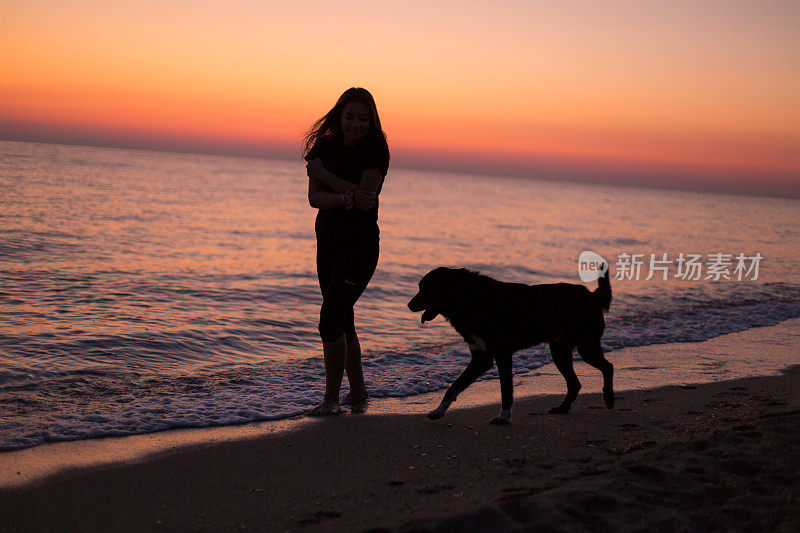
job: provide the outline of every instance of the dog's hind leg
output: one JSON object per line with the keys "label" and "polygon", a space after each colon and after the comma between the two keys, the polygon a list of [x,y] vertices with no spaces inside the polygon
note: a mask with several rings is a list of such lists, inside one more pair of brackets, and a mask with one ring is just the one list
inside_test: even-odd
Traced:
{"label": "dog's hind leg", "polygon": [[510,423],[511,411],[513,403],[513,376],[511,355],[504,355],[496,358],[501,388],[502,402],[500,415],[490,421],[491,424],[506,424]]}
{"label": "dog's hind leg", "polygon": [[580,382],[575,374],[573,366],[572,353],[573,345],[561,342],[553,342],[549,344],[553,360],[556,366],[566,381],[567,387],[567,394],[565,398],[559,406],[550,409],[550,414],[567,414],[581,387]]}
{"label": "dog's hind leg", "polygon": [[599,341],[578,344],[578,353],[585,362],[598,369],[602,372],[604,382],[603,391],[603,396],[606,406],[610,409],[614,408],[615,399],[613,387],[613,377],[614,371],[613,366],[604,356],[602,347]]}
{"label": "dog's hind leg", "polygon": [[428,413],[427,417],[433,421],[442,417],[461,392],[462,392],[479,377],[491,368],[493,363],[491,357],[485,354],[481,354],[479,358],[474,356],[466,368],[447,390],[439,406],[434,410]]}

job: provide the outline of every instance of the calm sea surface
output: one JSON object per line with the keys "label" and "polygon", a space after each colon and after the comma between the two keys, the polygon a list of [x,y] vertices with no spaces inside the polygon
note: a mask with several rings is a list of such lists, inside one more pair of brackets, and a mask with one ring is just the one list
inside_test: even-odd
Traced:
{"label": "calm sea surface", "polygon": [[[149,432],[174,427],[198,427],[293,416],[306,410],[322,395],[323,370],[317,323],[321,299],[315,273],[314,211],[306,202],[307,182],[301,162],[220,157],[23,143],[0,142],[0,449],[20,448],[48,441]],[[588,249],[611,261],[613,274],[625,273],[622,254],[644,254],[640,279],[612,279],[614,297],[604,340],[606,349],[703,339],[800,316],[800,201],[666,191],[391,169],[381,196],[381,259],[376,274],[356,308],[357,326],[365,353],[365,370],[371,396],[408,396],[445,387],[462,370],[468,355],[465,347],[441,318],[424,326],[405,306],[422,274],[439,265],[464,266],[506,281],[531,283],[578,282],[578,256]],[[700,280],[676,278],[678,254],[702,254]],[[536,347],[517,356],[516,371],[525,372],[550,362],[546,350]],[[707,279],[710,254],[733,254],[727,279]],[[754,270],[737,281],[736,256],[762,254],[756,279]],[[648,282],[650,253],[660,259],[667,253],[668,281],[659,272]],[[709,371],[724,377],[724,365],[709,365]]]}

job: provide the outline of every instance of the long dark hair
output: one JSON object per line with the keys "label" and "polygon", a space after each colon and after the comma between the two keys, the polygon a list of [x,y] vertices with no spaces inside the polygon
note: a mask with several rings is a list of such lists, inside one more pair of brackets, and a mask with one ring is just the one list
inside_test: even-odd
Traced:
{"label": "long dark hair", "polygon": [[306,156],[316,142],[321,139],[342,137],[341,126],[341,117],[343,109],[347,104],[354,102],[361,103],[368,109],[370,116],[370,123],[368,131],[364,140],[373,146],[387,146],[385,134],[382,129],[376,105],[373,96],[364,88],[351,87],[341,95],[332,109],[322,117],[318,119],[303,137],[302,150],[302,155]]}

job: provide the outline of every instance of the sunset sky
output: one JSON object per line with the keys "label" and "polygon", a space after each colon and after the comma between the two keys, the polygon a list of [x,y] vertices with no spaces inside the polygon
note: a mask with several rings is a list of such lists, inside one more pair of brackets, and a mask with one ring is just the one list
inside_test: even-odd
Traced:
{"label": "sunset sky", "polygon": [[298,157],[300,135],[350,86],[364,86],[375,96],[395,165],[563,179],[600,180],[800,196],[800,1],[573,1],[561,2],[497,1],[275,2],[232,0],[226,2],[146,1],[142,2],[3,0],[0,32],[0,138],[286,157]]}

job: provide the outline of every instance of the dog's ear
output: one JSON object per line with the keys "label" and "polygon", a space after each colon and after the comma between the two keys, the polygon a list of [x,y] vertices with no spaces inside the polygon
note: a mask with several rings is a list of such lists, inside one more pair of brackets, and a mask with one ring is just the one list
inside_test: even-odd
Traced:
{"label": "dog's ear", "polygon": [[432,320],[438,316],[438,313],[430,308],[426,308],[428,309],[425,309],[421,317],[421,323],[425,324],[424,323]]}
{"label": "dog's ear", "polygon": [[446,300],[449,306],[459,309],[461,308],[465,297],[468,297],[472,290],[476,273],[464,268],[454,269],[450,275],[443,284],[442,289],[446,296]]}

